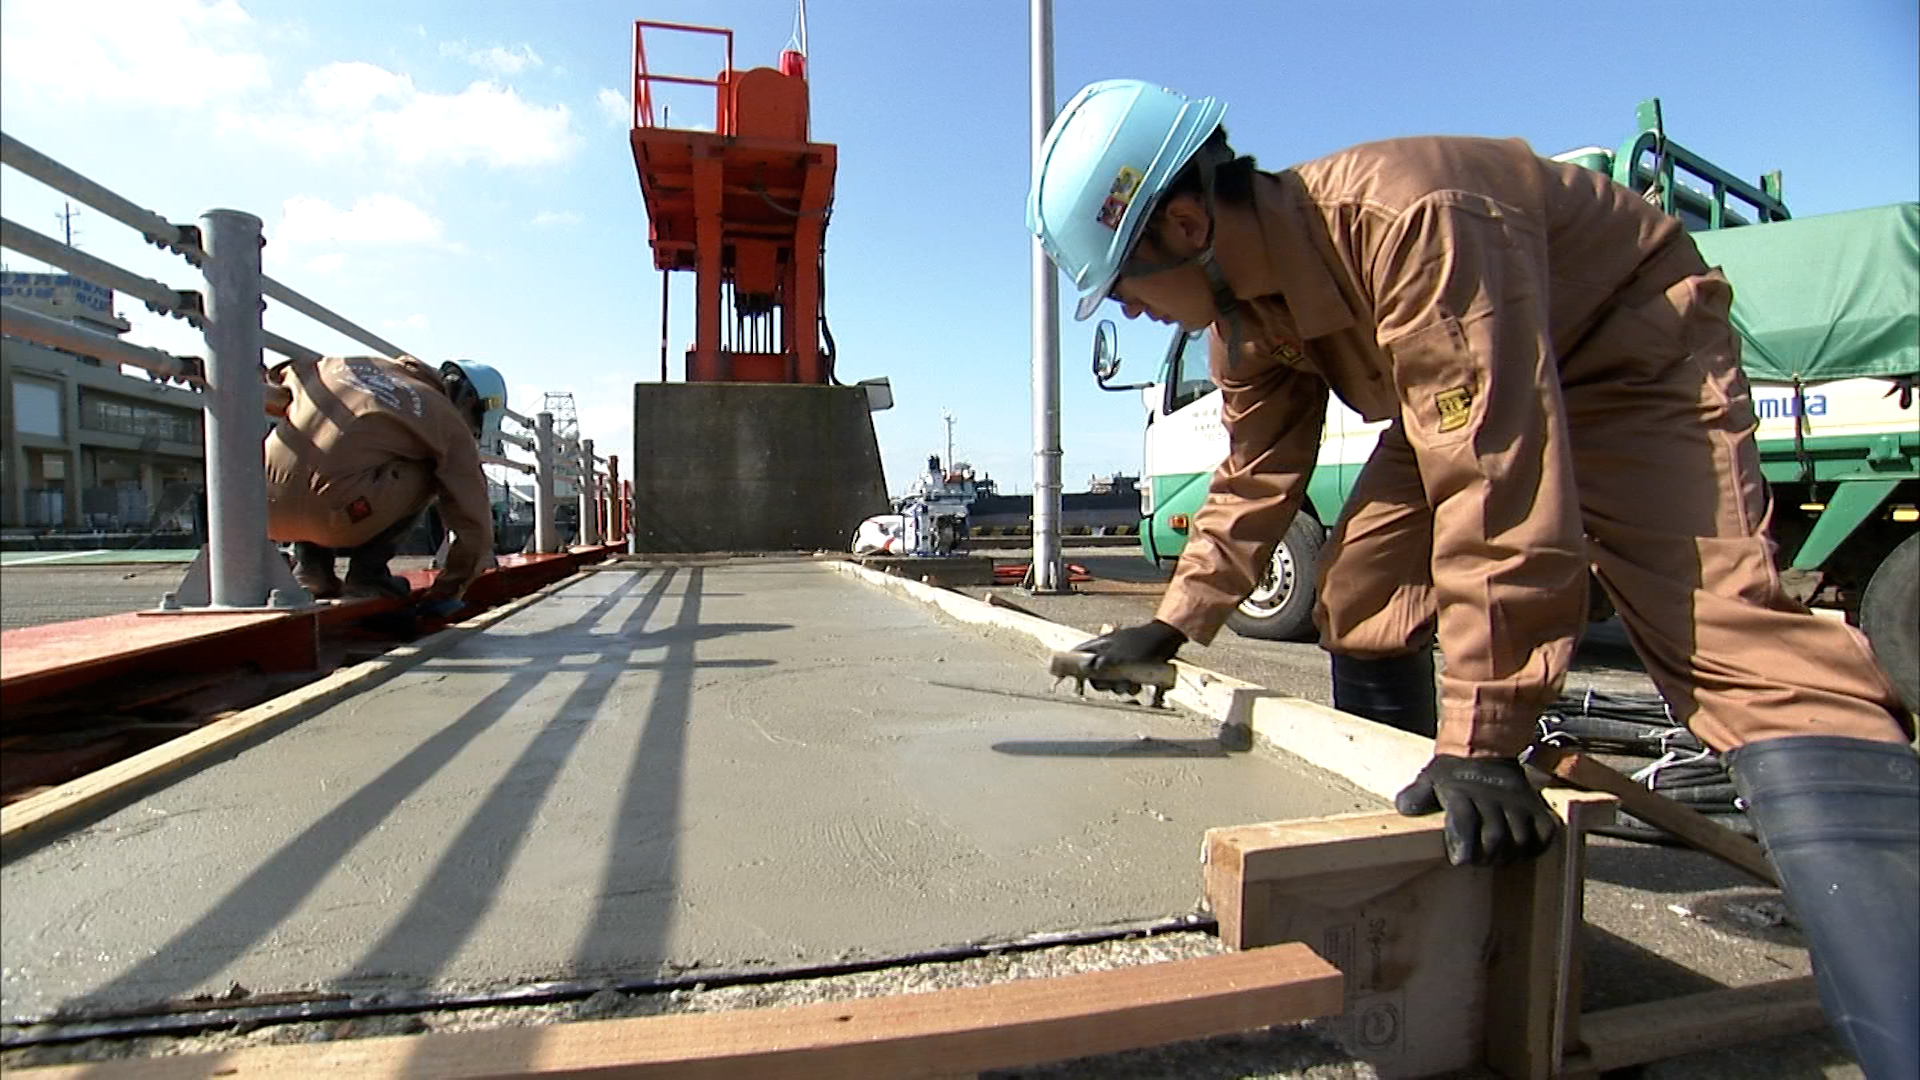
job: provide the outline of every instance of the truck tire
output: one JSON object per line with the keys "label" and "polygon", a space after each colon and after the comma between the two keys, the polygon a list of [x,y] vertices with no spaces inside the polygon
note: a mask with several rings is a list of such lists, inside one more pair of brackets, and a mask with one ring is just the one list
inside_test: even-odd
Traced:
{"label": "truck tire", "polygon": [[1309,513],[1298,513],[1281,543],[1275,546],[1266,573],[1250,595],[1229,614],[1227,624],[1239,635],[1255,639],[1285,641],[1309,641],[1315,636],[1313,616],[1320,550],[1324,539],[1324,526]]}
{"label": "truck tire", "polygon": [[1864,592],[1860,612],[1860,626],[1872,645],[1874,651],[1908,708],[1920,713],[1920,533],[1916,533],[1898,544],[1875,571]]}

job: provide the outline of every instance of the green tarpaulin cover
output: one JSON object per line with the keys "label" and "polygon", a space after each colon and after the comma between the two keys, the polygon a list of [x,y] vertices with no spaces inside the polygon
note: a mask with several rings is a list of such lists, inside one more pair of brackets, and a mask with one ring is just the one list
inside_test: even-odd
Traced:
{"label": "green tarpaulin cover", "polygon": [[1920,372],[1920,203],[1903,204],[1693,234],[1707,264],[1721,266],[1734,288],[1732,318],[1743,338],[1743,365],[1752,380],[1817,382],[1849,378],[1910,376]]}

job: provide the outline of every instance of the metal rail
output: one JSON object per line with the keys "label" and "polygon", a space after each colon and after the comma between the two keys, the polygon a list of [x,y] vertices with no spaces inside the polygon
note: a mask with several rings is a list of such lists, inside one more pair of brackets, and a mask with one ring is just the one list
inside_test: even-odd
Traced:
{"label": "metal rail", "polygon": [[[191,383],[203,389],[209,517],[209,595],[215,607],[259,607],[268,603],[275,558],[267,541],[264,465],[260,442],[264,404],[261,370],[264,349],[299,360],[318,360],[322,353],[265,329],[260,318],[268,298],[389,357],[410,355],[404,349],[260,272],[261,221],[238,210],[209,210],[195,225],[176,225],[5,134],[0,132],[0,162],[138,231],[148,242],[180,255],[203,272],[205,293],[173,289],[9,220],[0,219],[0,245],[143,301],[153,311],[182,318],[204,334],[208,359],[175,356],[10,304],[0,304],[0,333],[57,349]],[[500,433],[503,443],[535,454],[535,464],[483,453],[482,463],[535,475],[536,550],[548,554],[560,549],[554,518],[554,483],[560,476],[574,477],[579,489],[580,541],[597,543],[606,526],[623,520],[611,508],[595,513],[599,492],[617,495],[620,485],[594,466],[610,460],[594,455],[592,439],[557,438],[548,412],[531,418],[508,409],[505,415],[529,434]]]}
{"label": "metal rail", "polygon": [[52,348],[139,368],[164,377],[183,379],[202,386],[205,381],[201,363],[197,359],[179,357],[157,350],[125,342],[115,337],[9,304],[0,303],[0,333]]}
{"label": "metal rail", "polygon": [[513,469],[525,473],[531,474],[536,472],[536,466],[516,461],[502,456],[482,453],[480,457],[481,464]]}
{"label": "metal rail", "polygon": [[0,218],[0,246],[13,249],[39,261],[61,268],[95,283],[138,298],[155,312],[180,316],[197,328],[204,326],[205,316],[198,294],[175,290],[162,282],[141,276],[5,218]]}

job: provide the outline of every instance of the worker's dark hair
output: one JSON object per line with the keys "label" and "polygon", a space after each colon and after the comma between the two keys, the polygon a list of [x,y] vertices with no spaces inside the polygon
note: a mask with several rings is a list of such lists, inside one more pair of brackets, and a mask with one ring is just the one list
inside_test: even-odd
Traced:
{"label": "worker's dark hair", "polygon": [[1217,128],[1177,175],[1173,179],[1159,198],[1162,205],[1173,196],[1184,193],[1203,198],[1200,162],[1209,159],[1214,162],[1214,197],[1217,202],[1235,205],[1249,205],[1253,199],[1253,176],[1259,170],[1253,156],[1236,154],[1229,143],[1226,129],[1222,126]]}

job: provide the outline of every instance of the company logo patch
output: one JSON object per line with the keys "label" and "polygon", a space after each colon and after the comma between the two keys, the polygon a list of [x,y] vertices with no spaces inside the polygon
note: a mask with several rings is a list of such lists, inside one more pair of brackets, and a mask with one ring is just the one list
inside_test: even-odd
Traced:
{"label": "company logo patch", "polygon": [[1439,415],[1438,431],[1443,433],[1453,431],[1465,426],[1468,422],[1473,397],[1471,389],[1463,387],[1440,391],[1433,399]]}
{"label": "company logo patch", "polygon": [[1142,172],[1129,166],[1121,166],[1118,171],[1107,196],[1096,215],[1099,223],[1112,230],[1117,230],[1140,187],[1143,177]]}
{"label": "company logo patch", "polygon": [[373,511],[369,501],[365,496],[354,499],[345,509],[351,522],[358,523],[370,517]]}

